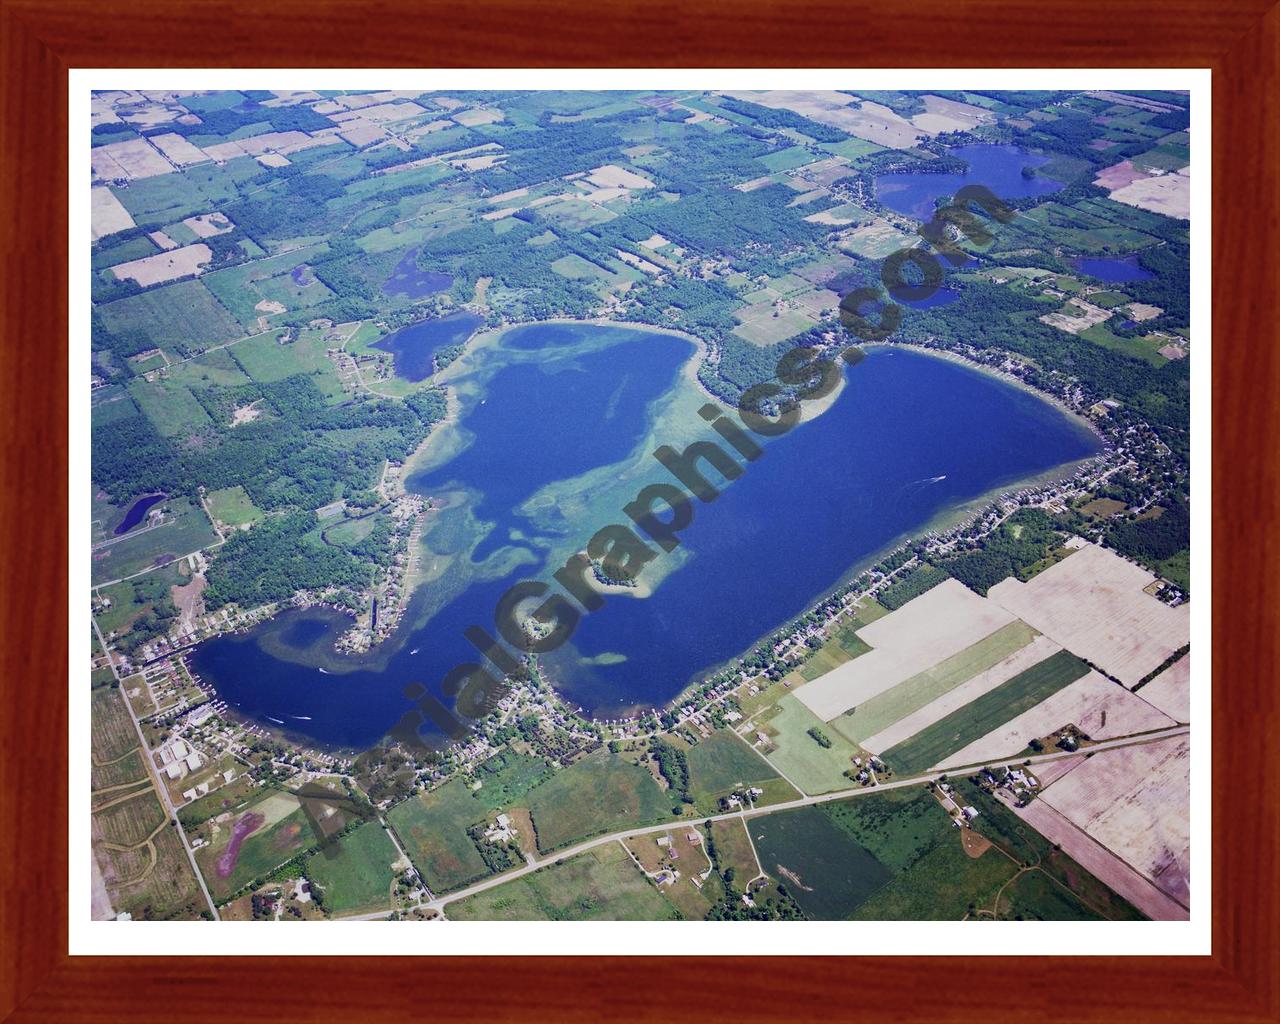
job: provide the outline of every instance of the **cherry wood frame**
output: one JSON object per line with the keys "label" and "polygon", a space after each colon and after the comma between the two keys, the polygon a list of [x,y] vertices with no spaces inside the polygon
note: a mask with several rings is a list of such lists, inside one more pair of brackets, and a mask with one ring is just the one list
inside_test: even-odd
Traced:
{"label": "cherry wood frame", "polygon": [[[1280,9],[1269,0],[890,0],[743,0],[731,6],[658,0],[500,0],[486,4],[399,0],[168,0],[0,0],[0,240],[4,253],[0,355],[0,929],[0,1018],[16,1021],[144,1020],[175,1013],[187,1020],[399,1020],[423,1014],[446,1020],[734,1019],[1015,1020],[1041,1015],[1081,1021],[1271,1021],[1280,1019],[1280,957],[1277,953],[1277,789],[1266,741],[1276,735],[1278,478],[1276,308],[1280,175],[1277,110]],[[829,958],[724,960],[532,957],[430,960],[346,957],[303,962],[258,958],[92,958],[67,955],[67,519],[67,70],[72,67],[134,67],[946,67],[1210,67],[1213,71],[1214,198],[1213,519],[1213,735],[1214,741],[1213,952],[1205,957],[979,958]]]}

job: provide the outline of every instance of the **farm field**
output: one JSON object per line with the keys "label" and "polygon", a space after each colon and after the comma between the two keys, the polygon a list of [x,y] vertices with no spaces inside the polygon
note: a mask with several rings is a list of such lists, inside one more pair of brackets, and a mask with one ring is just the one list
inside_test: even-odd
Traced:
{"label": "farm field", "polygon": [[[689,748],[686,753],[689,772],[689,791],[698,814],[717,811],[719,799],[740,787],[756,785],[778,779],[778,775],[759,754],[751,750],[743,740],[729,730],[718,730]],[[799,795],[787,785],[790,798]]]}
{"label": "farm field", "polygon": [[334,400],[343,396],[343,388],[334,365],[327,356],[323,332],[310,331],[301,333],[293,342],[283,342],[278,331],[247,338],[231,350],[237,363],[252,380],[258,383],[271,383],[296,374],[309,374],[328,399]]}
{"label": "farm field", "polygon": [[889,870],[816,807],[804,807],[751,819],[747,824],[764,870],[782,884],[808,917],[817,920],[840,920],[846,918],[891,877]]}
{"label": "farm field", "polygon": [[1131,687],[1190,641],[1190,605],[1172,608],[1143,591],[1156,577],[1105,548],[1086,543],[1076,553],[1024,583],[1010,578],[991,588],[987,597],[1066,648]]}
{"label": "farm field", "polygon": [[392,807],[387,816],[411,859],[433,892],[445,892],[459,888],[490,873],[489,869],[467,832],[468,827],[485,819],[486,807],[474,798],[465,782],[456,779],[436,790],[421,794]]}
{"label": "farm field", "polygon": [[544,758],[533,755],[504,751],[482,763],[475,773],[477,781],[481,781],[481,788],[472,791],[472,798],[485,809],[496,811],[510,806],[524,797],[529,791],[552,775],[551,767]]}
{"label": "farm field", "polygon": [[306,875],[314,887],[320,887],[324,908],[336,916],[392,909],[390,891],[395,878],[392,865],[399,860],[399,855],[383,827],[376,821],[369,821],[312,855],[306,862]]}
{"label": "farm field", "polygon": [[[757,728],[764,731],[775,747],[765,752],[768,759],[783,776],[808,795],[828,792],[849,786],[851,780],[843,773],[853,768],[852,759],[860,753],[859,749],[828,727],[797,699],[798,695],[788,693],[777,702],[778,710],[773,717],[758,721],[747,737],[751,741]],[[820,746],[808,731],[815,728],[821,729],[831,741],[831,747]]]}
{"label": "farm field", "polygon": [[947,715],[908,739],[884,751],[883,758],[898,774],[911,774],[925,771],[941,762],[959,763],[952,755],[969,743],[1028,708],[1033,707],[1088,672],[1088,666],[1069,652],[1059,651],[982,695],[969,704]]}
{"label": "farm field", "polygon": [[577,856],[450,905],[445,916],[458,920],[669,920],[675,918],[675,909],[640,871],[620,843],[609,843]]}
{"label": "farm field", "polygon": [[1191,660],[1189,652],[1150,681],[1137,689],[1142,699],[1176,721],[1184,723],[1190,721]]}
{"label": "farm field", "polygon": [[527,802],[537,834],[538,850],[547,852],[599,833],[608,832],[631,825],[655,824],[671,816],[672,803],[646,770],[605,751],[598,751],[562,770],[529,792]]}
{"label": "farm field", "polygon": [[195,919],[207,909],[190,864],[141,757],[141,749],[120,690],[110,683],[92,692],[90,727],[93,789],[91,827],[94,861],[94,919],[108,919],[124,911],[139,920]]}
{"label": "farm field", "polygon": [[137,351],[159,346],[172,356],[184,357],[243,335],[241,327],[200,281],[183,281],[98,306],[96,311],[108,331],[138,338]]}
{"label": "farm field", "polygon": [[954,579],[948,579],[859,631],[860,638],[874,649],[799,689],[796,696],[807,708],[826,722],[955,654],[1011,623],[1016,617],[994,603],[978,596]]}
{"label": "farm field", "polygon": [[[928,724],[927,711],[948,696],[973,689],[979,692],[986,681],[991,680],[993,685],[1017,671],[1052,653],[1056,646],[1035,637],[1034,631],[1019,621],[1015,621],[931,667],[878,694],[832,721],[831,727],[851,741],[877,753],[891,743],[894,728],[908,729],[924,715],[924,724]],[[913,729],[902,736],[910,736]]]}
{"label": "farm field", "polygon": [[189,389],[179,384],[167,381],[149,382],[141,378],[135,378],[128,386],[129,393],[142,411],[162,435],[169,437],[183,437],[193,435],[212,424],[206,411]]}
{"label": "farm field", "polygon": [[1032,740],[1049,735],[1069,724],[1075,725],[1083,735],[1097,741],[1171,727],[1174,721],[1141,698],[1093,670],[1084,676],[947,757],[944,764],[963,765],[1014,754],[1026,748]]}

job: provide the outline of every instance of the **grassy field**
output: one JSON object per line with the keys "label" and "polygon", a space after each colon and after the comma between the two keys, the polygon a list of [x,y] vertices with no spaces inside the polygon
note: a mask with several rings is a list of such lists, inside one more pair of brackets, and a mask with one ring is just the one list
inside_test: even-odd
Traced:
{"label": "grassy field", "polygon": [[208,288],[245,328],[252,328],[261,313],[253,308],[264,299],[282,302],[291,309],[321,301],[333,294],[317,281],[318,290],[313,293],[312,300],[301,304],[293,295],[302,293],[286,285],[275,288],[265,285],[270,280],[288,274],[308,261],[328,251],[327,243],[321,243],[276,256],[245,263],[206,275],[203,280]]}
{"label": "grassy field", "polygon": [[[790,693],[778,702],[778,711],[762,728],[777,746],[767,754],[770,762],[787,778],[807,794],[827,792],[852,785],[843,772],[852,767],[852,758],[860,752],[843,737],[831,730]],[[816,727],[822,729],[833,743],[830,747],[822,747],[808,734],[808,730]]]}
{"label": "grassy field", "polygon": [[114,301],[97,309],[106,328],[116,333],[129,333],[146,339],[150,347],[161,347],[171,354],[187,355],[241,336],[243,331],[237,322],[200,281],[185,281]]}
{"label": "grassy field", "polygon": [[467,833],[467,828],[485,818],[486,807],[472,797],[469,787],[459,778],[438,789],[401,802],[389,811],[388,818],[414,864],[434,892],[448,892],[489,874],[489,869]]}
{"label": "grassy field", "polygon": [[398,852],[383,827],[377,821],[370,821],[310,857],[306,864],[306,876],[322,890],[323,905],[331,914],[340,915],[391,909],[390,891],[395,878],[391,865],[398,860]]}
{"label": "grassy field", "polygon": [[817,920],[840,920],[847,917],[890,878],[890,871],[845,831],[839,828],[818,807],[804,807],[754,819],[747,824],[764,870],[784,885],[808,917]]}
{"label": "grassy field", "polygon": [[255,507],[241,484],[228,488],[209,492],[206,496],[207,505],[214,518],[229,526],[236,527],[257,522],[262,519],[264,514]]}
{"label": "grassy field", "polygon": [[[689,748],[686,753],[689,775],[689,793],[699,814],[709,814],[717,810],[719,799],[741,786],[758,786],[768,781],[778,779],[777,774],[760,755],[752,751],[740,737],[728,730],[720,730]],[[798,794],[783,782],[792,797]]]}
{"label": "grassy field", "polygon": [[536,830],[538,850],[550,851],[590,836],[634,825],[654,824],[670,818],[674,799],[664,794],[648,771],[602,749],[558,773],[528,793],[528,804]]}
{"label": "grassy field", "polygon": [[235,361],[228,349],[217,348],[186,361],[172,364],[167,373],[167,380],[193,388],[220,386],[232,387],[250,383],[250,379]]}
{"label": "grassy field", "polygon": [[128,389],[135,402],[162,435],[173,437],[185,437],[196,434],[213,424],[209,416],[188,388],[172,381],[149,382],[139,377],[130,382]]}
{"label": "grassy field", "polygon": [[714,848],[715,859],[718,869],[722,872],[731,868],[733,872],[732,882],[737,888],[745,890],[747,883],[758,875],[759,867],[751,841],[746,830],[747,824],[738,817],[711,823],[710,833]]}
{"label": "grassy field", "polygon": [[298,374],[312,374],[318,387],[331,400],[342,397],[343,391],[335,366],[325,353],[327,345],[322,331],[302,331],[294,342],[280,343],[279,332],[272,332],[247,339],[235,345],[232,350],[235,360],[256,383],[270,383]]}
{"label": "grassy field", "polygon": [[838,626],[820,649],[815,652],[796,672],[800,680],[811,681],[839,666],[870,650],[870,646],[857,636],[856,630],[866,623],[845,621]]}
{"label": "grassy field", "polygon": [[95,550],[92,555],[92,579],[95,584],[136,574],[152,566],[209,546],[217,542],[218,538],[203,510],[184,498],[170,498],[164,504],[174,512],[172,518],[159,527],[143,532],[132,531],[108,546]]}
{"label": "grassy field", "polygon": [[456,920],[669,920],[675,917],[674,908],[632,862],[629,854],[618,843],[609,843],[571,859],[515,880],[449,906],[445,915]]}
{"label": "grassy field", "polygon": [[1006,657],[1030,643],[1036,633],[1022,621],[1015,621],[932,667],[874,696],[830,722],[832,729],[854,744],[860,743],[998,663]]}
{"label": "grassy field", "polygon": [[481,782],[481,787],[472,794],[474,800],[485,810],[498,810],[512,805],[532,789],[551,775],[551,766],[541,757],[504,750],[481,764],[476,771],[476,779]]}
{"label": "grassy field", "polygon": [[[196,858],[211,894],[215,900],[224,900],[246,885],[269,874],[282,864],[312,846],[318,840],[296,796],[280,791],[266,791],[250,805],[221,822],[211,822],[205,825],[211,842],[196,851]],[[257,828],[247,834],[233,855],[229,848],[235,824],[251,814],[261,816],[263,820]]]}
{"label": "grassy field", "polygon": [[823,811],[837,825],[893,872],[901,872],[920,859],[942,839],[951,836],[955,831],[948,816],[933,796],[922,786],[873,793],[868,795],[821,805]]}
{"label": "grassy field", "polygon": [[771,152],[757,159],[768,171],[775,172],[789,170],[812,162],[816,159],[809,150],[802,146],[797,145]]}
{"label": "grassy field", "polygon": [[1083,661],[1066,651],[1060,651],[1019,674],[960,709],[952,713],[884,752],[883,760],[900,775],[925,771],[951,754],[1034,706],[1088,672],[1088,667]]}

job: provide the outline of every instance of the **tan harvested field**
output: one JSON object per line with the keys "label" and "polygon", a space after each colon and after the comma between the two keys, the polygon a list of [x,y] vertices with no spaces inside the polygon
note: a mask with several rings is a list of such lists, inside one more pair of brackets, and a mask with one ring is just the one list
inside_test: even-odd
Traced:
{"label": "tan harvested field", "polygon": [[287,157],[277,153],[266,153],[256,157],[257,162],[265,167],[274,168],[289,166],[291,162]]}
{"label": "tan harvested field", "polygon": [[215,213],[193,216],[185,219],[182,223],[192,230],[198,237],[205,238],[229,232],[234,229],[234,225],[225,214],[215,212]]}
{"label": "tan harvested field", "polygon": [[1086,735],[1097,741],[1174,726],[1174,721],[1138,696],[1095,671],[1090,672],[1027,711],[947,757],[941,766],[946,767],[972,764],[1016,754],[1027,747],[1031,740],[1046,736],[1069,724],[1074,724]]}
{"label": "tan harvested field", "polygon": [[1112,199],[1138,208],[1180,219],[1189,219],[1191,198],[1190,179],[1185,170],[1178,172],[1147,177],[1111,192]]}
{"label": "tan harvested field", "polygon": [[473,127],[498,122],[504,120],[504,113],[500,110],[489,108],[478,108],[461,112],[453,116],[453,120],[465,127]]}
{"label": "tan harvested field", "polygon": [[886,221],[877,219],[846,232],[840,236],[837,243],[842,250],[869,259],[881,259],[911,244],[910,237],[899,231]]}
{"label": "tan harvested field", "polygon": [[1027,645],[923,707],[867,739],[861,744],[868,750],[878,754],[905,740],[1008,680],[1060,650],[1059,646],[1047,637],[1037,636]]}
{"label": "tan harvested field", "polygon": [[91,189],[91,228],[93,240],[97,240],[105,236],[134,226],[136,222],[107,186],[99,186]]}
{"label": "tan harvested field", "polygon": [[865,212],[850,204],[847,204],[804,217],[807,222],[828,225],[841,226],[860,222],[865,220]]}
{"label": "tan harvested field", "polygon": [[955,131],[968,131],[981,124],[993,122],[996,116],[983,108],[933,95],[927,95],[922,98],[926,108],[925,113],[915,115],[911,120],[914,125],[932,135]]}
{"label": "tan harvested field", "polygon": [[1074,756],[1041,762],[1026,770],[1039,781],[1041,789],[1045,788],[1085,761],[1087,757],[1083,752]]}
{"label": "tan harvested field", "polygon": [[616,165],[604,165],[589,172],[586,179],[601,188],[649,189],[655,187],[653,182],[631,171]]}
{"label": "tan harvested field", "polygon": [[1137,691],[1142,698],[1175,720],[1184,723],[1190,721],[1191,658],[1189,653]]}
{"label": "tan harvested field", "polygon": [[1094,184],[1109,191],[1113,191],[1126,186],[1135,181],[1147,177],[1146,172],[1134,167],[1131,161],[1125,160],[1103,169],[1095,177]]}
{"label": "tan harvested field", "polygon": [[178,248],[178,243],[171,238],[163,231],[158,230],[149,233],[148,236],[161,250],[170,250]]}
{"label": "tan harvested field", "polygon": [[1188,908],[1175,901],[1123,861],[1074,825],[1041,799],[1036,799],[1024,808],[1010,808],[1020,817],[1084,868],[1151,919],[1157,921],[1171,921],[1188,920]]}
{"label": "tan harvested field", "polygon": [[1130,319],[1141,322],[1152,319],[1160,315],[1163,311],[1160,307],[1149,304],[1139,303],[1132,303],[1128,306]]}
{"label": "tan harvested field", "polygon": [[208,246],[201,242],[115,266],[112,271],[117,280],[132,279],[143,287],[201,273],[214,256]]}
{"label": "tan harvested field", "polygon": [[766,91],[730,91],[723,94],[741,100],[776,109],[786,109],[817,122],[835,127],[850,134],[889,148],[910,148],[928,134],[888,108],[878,104],[860,101],[846,93],[831,91],[770,90]]}
{"label": "tan harvested field", "polygon": [[354,146],[361,147],[387,138],[386,132],[380,127],[371,124],[347,126],[339,133],[340,137]]}
{"label": "tan harvested field", "polygon": [[1079,298],[1071,298],[1062,311],[1043,315],[1038,319],[1049,325],[1072,334],[1077,334],[1111,318],[1115,312],[1097,306]]}
{"label": "tan harvested field", "polygon": [[1190,604],[1172,608],[1143,591],[1156,579],[1150,572],[1097,545],[1086,543],[1076,552],[1023,584],[1011,577],[990,588],[988,598],[1056,642],[1132,687],[1190,640]]}
{"label": "tan harvested field", "polygon": [[[427,113],[426,109],[413,101],[400,103],[384,103],[361,108],[359,112],[360,117],[368,121],[380,124],[389,123],[419,116]],[[501,119],[500,112],[497,119]]]}
{"label": "tan harvested field", "polygon": [[1013,621],[1016,617],[997,605],[973,593],[954,579],[949,579],[859,631],[857,635],[874,649],[797,689],[796,698],[823,721],[829,721],[849,709],[953,655]]}
{"label": "tan harvested field", "polygon": [[167,133],[150,137],[150,141],[172,162],[181,166],[187,166],[204,162],[210,159],[206,153],[182,136],[175,133]]}
{"label": "tan harvested field", "polygon": [[1189,904],[1189,857],[1190,749],[1189,736],[1182,735],[1151,743],[1100,752],[1047,788],[1038,798],[1115,854],[1184,906]]}
{"label": "tan harvested field", "polygon": [[95,179],[103,180],[147,178],[173,172],[175,167],[144,139],[134,139],[93,148],[91,155],[91,165]]}

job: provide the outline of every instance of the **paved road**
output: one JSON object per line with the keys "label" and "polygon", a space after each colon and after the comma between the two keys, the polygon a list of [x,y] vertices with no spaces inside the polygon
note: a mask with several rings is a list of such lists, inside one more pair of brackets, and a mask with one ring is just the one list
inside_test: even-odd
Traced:
{"label": "paved road", "polygon": [[[872,786],[851,788],[760,807],[656,825],[626,829],[595,838],[540,858],[529,857],[525,866],[491,878],[454,893],[437,897],[422,905],[420,909],[443,911],[448,904],[467,898],[595,848],[628,837],[666,832],[684,825],[695,825],[707,821],[744,820],[781,811],[873,794],[881,791],[925,784],[948,775],[962,775],[981,767],[1018,766],[1026,762],[1037,764],[1078,756],[1079,751],[1057,751],[1029,757],[1014,757],[914,776]],[[1104,741],[1087,748],[1088,753],[1150,742],[1189,732],[1190,726],[1180,725],[1161,730]],[[378,920],[388,916],[386,911],[343,920]]]}

